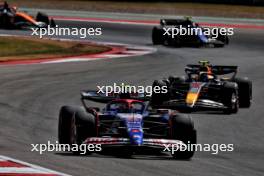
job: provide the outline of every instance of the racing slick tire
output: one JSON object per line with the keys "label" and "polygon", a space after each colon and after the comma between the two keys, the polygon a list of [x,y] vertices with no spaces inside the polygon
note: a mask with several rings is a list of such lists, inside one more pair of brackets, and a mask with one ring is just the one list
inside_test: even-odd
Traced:
{"label": "racing slick tire", "polygon": [[[172,117],[172,138],[184,142],[184,144],[189,145],[196,144],[197,142],[197,135],[195,127],[194,129],[194,124],[191,117],[185,114],[178,114]],[[192,158],[195,152],[195,151],[191,149],[192,150],[185,149],[187,150],[181,151],[178,150],[171,153],[174,159],[188,159]]]}
{"label": "racing slick tire", "polygon": [[173,39],[172,36],[167,36],[169,35],[165,36],[165,38],[163,44],[166,46],[177,47],[181,47],[181,45],[180,40],[178,36],[175,36]]}
{"label": "racing slick tire", "polygon": [[219,33],[217,39],[218,40],[222,42],[226,45],[230,44],[229,43],[229,37],[227,35],[223,35]]}
{"label": "racing slick tire", "polygon": [[238,85],[236,83],[232,82],[225,82],[222,92],[222,100],[223,104],[228,108],[224,109],[224,113],[227,114],[237,113],[238,112],[239,104],[238,87]]}
{"label": "racing slick tire", "polygon": [[[95,136],[95,121],[94,116],[90,114],[85,112],[85,110],[80,107],[63,106],[60,111],[59,118],[58,133],[59,143],[62,144],[68,144],[72,145],[76,144],[79,145],[88,137],[89,137]],[[78,149],[73,151],[74,154],[80,154],[80,152]],[[86,151],[86,154],[89,154],[91,152]]]}
{"label": "racing slick tire", "polygon": [[12,17],[7,14],[2,14],[0,18],[0,28],[9,29],[13,27],[13,23],[11,22],[13,17]]}
{"label": "racing slick tire", "polygon": [[53,18],[50,20],[50,27],[56,27],[56,24]]}
{"label": "racing slick tire", "polygon": [[152,41],[153,45],[158,45],[163,44],[162,38],[163,34],[162,35],[162,30],[157,27],[154,27],[152,31]]}
{"label": "racing slick tire", "polygon": [[[152,93],[151,100],[151,104],[153,107],[161,105],[166,101],[170,99],[169,98],[168,90],[167,88],[167,93],[162,93],[160,92],[158,93],[154,91]],[[166,80],[155,80],[152,85],[153,89],[151,90],[155,90],[155,88],[159,87],[160,90],[164,90],[161,88],[165,86],[168,88],[168,86],[166,82],[164,81]]]}
{"label": "racing slick tire", "polygon": [[235,78],[234,81],[235,82],[238,84],[238,89],[239,103],[239,107],[244,108],[249,108],[251,104],[252,94],[252,82],[246,78]]}
{"label": "racing slick tire", "polygon": [[217,48],[221,48],[225,46],[225,44],[221,42],[217,42],[219,43],[214,43],[214,47]]}
{"label": "racing slick tire", "polygon": [[43,22],[47,24],[45,25],[49,25],[50,23],[48,15],[44,14],[45,13],[38,12],[36,17],[36,21],[39,22]]}
{"label": "racing slick tire", "polygon": [[176,85],[185,83],[188,79],[186,76],[169,76],[168,80],[169,80],[170,85],[172,85],[176,84]]}
{"label": "racing slick tire", "polygon": [[179,37],[177,36],[174,37],[176,38],[171,38],[172,42],[172,46],[177,47],[177,48],[181,47],[181,42]]}

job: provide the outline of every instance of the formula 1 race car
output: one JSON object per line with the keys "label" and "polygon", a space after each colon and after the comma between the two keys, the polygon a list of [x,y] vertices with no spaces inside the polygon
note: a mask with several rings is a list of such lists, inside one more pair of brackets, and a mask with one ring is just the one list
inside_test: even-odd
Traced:
{"label": "formula 1 race car", "polygon": [[[184,144],[196,144],[196,132],[191,117],[177,112],[173,110],[165,109],[151,109],[145,99],[138,95],[130,96],[123,94],[108,96],[105,94],[99,93],[96,91],[82,91],[81,98],[84,107],[63,106],[60,111],[59,120],[59,143],[64,144],[88,144],[101,144],[102,148],[102,151],[114,151],[114,149],[119,149],[115,156],[126,157],[130,157],[134,154],[149,154],[148,151],[163,152],[165,145],[175,146],[180,147]],[[194,155],[194,151],[186,150],[179,150],[171,153],[174,158],[181,159],[189,159]],[[107,103],[105,108],[101,111],[98,107],[89,107],[85,104],[87,100],[91,100],[95,102]]]}
{"label": "formula 1 race car", "polygon": [[160,24],[159,26],[155,26],[152,31],[152,41],[154,45],[157,45],[162,44],[168,46],[180,47],[183,46],[194,46],[198,47],[203,46],[224,47],[223,46],[228,44],[229,43],[229,39],[227,35],[222,33],[218,30],[214,33],[210,32],[210,28],[205,28],[208,30],[206,30],[197,24],[190,20],[190,18],[185,18],[187,19],[162,19],[160,20]]}
{"label": "formula 1 race car", "polygon": [[55,25],[55,23],[53,19],[50,20],[48,16],[46,14],[38,12],[38,13],[35,19],[26,13],[18,11],[17,8],[18,7],[10,7],[7,2],[4,2],[4,4],[0,4],[0,28],[9,29],[16,29],[32,27],[37,27],[41,28],[46,27],[49,25],[52,27],[56,26]]}
{"label": "formula 1 race car", "polygon": [[[210,65],[208,61],[200,61],[200,65],[189,65],[185,68],[186,76],[179,77],[175,76],[171,76],[167,79],[159,80],[154,81],[153,86],[167,86],[167,94],[162,94],[153,92],[152,97],[151,103],[153,107],[160,108],[168,108],[175,109],[186,112],[203,111],[216,111],[220,110],[227,114],[236,113],[238,112],[239,107],[245,108],[249,108],[251,104],[252,94],[252,82],[246,78],[237,78],[236,75],[238,66],[217,66]],[[226,76],[229,74],[231,76],[228,78],[222,76]]]}

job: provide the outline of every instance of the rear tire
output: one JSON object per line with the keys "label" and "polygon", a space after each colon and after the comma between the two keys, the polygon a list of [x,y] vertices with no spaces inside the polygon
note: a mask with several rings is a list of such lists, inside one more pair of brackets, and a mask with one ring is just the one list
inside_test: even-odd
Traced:
{"label": "rear tire", "polygon": [[172,42],[172,46],[177,47],[177,48],[181,47],[181,44],[180,39],[177,35],[175,38],[171,38]]}
{"label": "rear tire", "polygon": [[219,34],[218,35],[217,41],[218,40],[222,42],[226,45],[230,44],[229,43],[229,37],[227,35],[223,35]]}
{"label": "rear tire", "polygon": [[[152,94],[151,101],[151,105],[154,106],[158,106],[163,104],[163,102],[169,100],[169,95],[168,91],[167,93],[157,93],[153,91]],[[163,80],[155,80],[152,85],[154,91],[154,87],[159,87],[161,91],[162,89],[163,91],[162,87],[166,86],[167,88],[167,92],[168,90],[169,92],[167,83]]]}
{"label": "rear tire", "polygon": [[45,13],[38,12],[36,17],[36,21],[39,22],[43,22],[47,24],[45,25],[49,25],[49,23],[50,23],[48,15],[44,14]]}
{"label": "rear tire", "polygon": [[157,27],[154,27],[152,31],[152,41],[153,45],[159,45],[163,43],[162,39],[163,33],[162,35],[162,30]]}
{"label": "rear tire", "polygon": [[175,36],[173,39],[171,35],[166,35],[163,43],[165,46],[177,47],[181,47],[181,45],[180,40],[178,36]]}
{"label": "rear tire", "polygon": [[168,81],[169,79],[170,84],[175,85],[176,83],[176,85],[185,83],[188,79],[187,77],[183,76],[169,76]]}
{"label": "rear tire", "polygon": [[[172,135],[173,139],[176,139],[181,141],[185,143],[183,144],[196,144],[197,142],[197,134],[192,120],[191,117],[183,114],[179,114],[173,117],[172,116],[173,131],[172,129],[173,134]],[[195,152],[194,150],[187,150],[183,151],[174,151],[174,153],[172,153],[173,158],[178,159],[188,159],[192,158]]]}
{"label": "rear tire", "polygon": [[50,22],[50,27],[54,27],[52,28],[56,27],[56,23],[55,23],[54,19],[51,19]]}
{"label": "rear tire", "polygon": [[217,48],[221,48],[225,46],[225,44],[223,43],[218,43],[213,45],[215,46],[213,47]]}

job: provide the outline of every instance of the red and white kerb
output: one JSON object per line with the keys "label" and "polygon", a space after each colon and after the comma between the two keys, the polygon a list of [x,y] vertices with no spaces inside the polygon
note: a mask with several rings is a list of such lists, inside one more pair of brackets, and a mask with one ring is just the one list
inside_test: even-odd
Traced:
{"label": "red and white kerb", "polygon": [[58,172],[48,169],[35,165],[31,164],[21,161],[15,159],[0,155],[0,176],[69,176],[69,175]]}

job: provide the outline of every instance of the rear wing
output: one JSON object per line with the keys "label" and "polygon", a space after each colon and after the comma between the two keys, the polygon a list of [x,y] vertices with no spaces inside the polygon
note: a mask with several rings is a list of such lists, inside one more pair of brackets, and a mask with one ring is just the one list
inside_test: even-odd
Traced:
{"label": "rear wing", "polygon": [[[212,69],[212,73],[216,75],[220,75],[231,74],[231,73],[236,74],[238,69],[238,66],[225,66],[218,65],[214,66],[210,66]],[[198,74],[200,70],[201,66],[202,65],[194,65],[190,64],[186,66],[185,71],[191,73],[196,73]]]}
{"label": "rear wing", "polygon": [[100,103],[107,103],[114,100],[119,99],[133,99],[141,101],[150,101],[150,97],[145,95],[146,94],[140,93],[122,93],[116,94],[118,93],[112,93],[108,94],[104,93],[94,90],[84,90],[86,91],[81,91],[81,101],[88,100]]}

